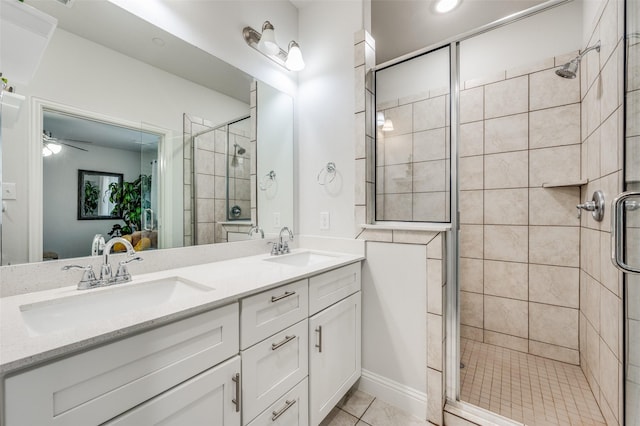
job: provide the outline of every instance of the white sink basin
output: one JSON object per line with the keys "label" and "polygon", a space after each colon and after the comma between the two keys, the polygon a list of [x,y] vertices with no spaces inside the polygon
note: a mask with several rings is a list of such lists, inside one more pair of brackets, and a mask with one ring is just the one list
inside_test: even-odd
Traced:
{"label": "white sink basin", "polygon": [[142,282],[137,284],[117,285],[103,289],[85,290],[80,294],[63,298],[20,306],[21,314],[31,336],[38,336],[76,327],[83,324],[108,320],[119,315],[132,313],[143,309],[173,302],[189,296],[204,293],[215,289],[178,277],[170,277],[157,280]]}
{"label": "white sink basin", "polygon": [[313,265],[332,260],[335,260],[336,256],[309,251],[300,252],[275,256],[263,259],[264,260],[270,262],[293,266],[298,266],[300,267]]}

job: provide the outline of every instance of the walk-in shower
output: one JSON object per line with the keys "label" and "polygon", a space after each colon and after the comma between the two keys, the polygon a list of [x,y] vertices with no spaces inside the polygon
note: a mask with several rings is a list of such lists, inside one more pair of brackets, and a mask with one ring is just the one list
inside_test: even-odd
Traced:
{"label": "walk-in shower", "polygon": [[194,244],[208,244],[226,241],[226,236],[221,227],[228,221],[249,220],[251,216],[250,166],[249,153],[245,147],[250,145],[250,117],[242,117],[215,127],[202,126],[202,130],[191,137],[191,169],[192,181],[191,190],[192,196],[191,221],[193,240]]}
{"label": "walk-in shower", "polygon": [[565,78],[572,79],[576,78],[580,63],[582,59],[589,51],[594,50],[600,53],[601,42],[597,41],[595,45],[587,48],[581,53],[576,57],[570,61],[564,64],[561,68],[556,70],[556,74],[561,77]]}

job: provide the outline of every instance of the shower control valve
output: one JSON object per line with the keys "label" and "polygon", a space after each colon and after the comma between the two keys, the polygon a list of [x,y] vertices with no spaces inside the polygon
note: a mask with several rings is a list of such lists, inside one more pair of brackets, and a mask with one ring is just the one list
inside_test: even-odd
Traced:
{"label": "shower control valve", "polygon": [[581,219],[582,210],[590,211],[592,213],[592,217],[597,221],[602,221],[604,216],[605,201],[603,192],[600,190],[593,192],[592,200],[576,205],[577,211],[577,217]]}

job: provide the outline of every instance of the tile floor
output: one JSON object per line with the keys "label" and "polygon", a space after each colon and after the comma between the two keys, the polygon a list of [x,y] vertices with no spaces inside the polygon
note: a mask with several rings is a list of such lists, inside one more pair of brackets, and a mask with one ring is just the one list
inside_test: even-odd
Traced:
{"label": "tile floor", "polygon": [[353,393],[349,394],[338,404],[319,426],[428,426],[427,422],[419,419],[408,414],[395,407],[390,405],[363,392],[356,390]]}
{"label": "tile floor", "polygon": [[465,367],[460,370],[461,400],[475,405],[530,426],[553,425],[605,425],[605,422],[585,377],[579,366],[564,363],[508,349],[461,338],[461,361]]}

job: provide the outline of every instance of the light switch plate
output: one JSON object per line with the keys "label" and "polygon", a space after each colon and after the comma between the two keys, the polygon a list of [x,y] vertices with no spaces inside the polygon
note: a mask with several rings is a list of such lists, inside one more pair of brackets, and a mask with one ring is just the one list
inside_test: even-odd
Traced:
{"label": "light switch plate", "polygon": [[16,193],[16,184],[14,183],[3,183],[2,186],[2,199],[5,200],[16,200],[17,196]]}
{"label": "light switch plate", "polygon": [[281,226],[280,213],[278,212],[274,212],[273,215],[273,227],[276,228],[280,228]]}
{"label": "light switch plate", "polygon": [[320,230],[329,230],[330,228],[330,217],[329,212],[320,212],[320,222],[319,226]]}

